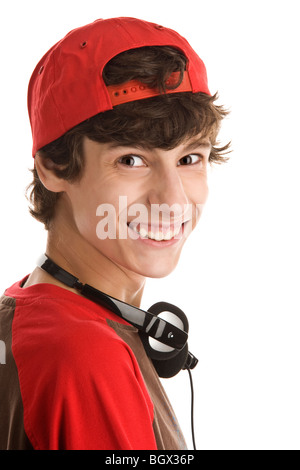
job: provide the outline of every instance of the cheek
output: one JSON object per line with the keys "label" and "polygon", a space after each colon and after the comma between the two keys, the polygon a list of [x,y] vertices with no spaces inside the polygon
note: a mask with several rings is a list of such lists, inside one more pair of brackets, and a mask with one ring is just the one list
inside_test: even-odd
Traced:
{"label": "cheek", "polygon": [[209,193],[209,188],[207,180],[206,182],[201,185],[201,189],[198,196],[198,203],[197,201],[198,206],[202,207],[203,208],[207,201]]}
{"label": "cheek", "polygon": [[184,189],[190,200],[200,203],[206,201],[208,192],[208,171],[206,167],[202,170],[192,172],[192,170],[190,174],[186,173],[182,181]]}
{"label": "cheek", "polygon": [[77,188],[69,193],[69,198],[74,221],[78,230],[83,237],[93,243],[103,241],[108,235],[111,240],[117,238],[119,229],[119,218],[123,221],[127,229],[127,219],[128,207],[138,199],[142,191],[142,187],[137,190],[136,185],[121,184],[116,182],[109,181],[109,184],[103,181],[96,185],[90,186],[86,186]]}
{"label": "cheek", "polygon": [[102,203],[103,195],[100,191],[87,186],[81,187],[76,188],[72,188],[68,195],[69,198],[71,211],[74,222],[80,234],[89,239],[92,239],[96,237],[96,228],[99,217],[97,217],[97,207]]}
{"label": "cheek", "polygon": [[83,237],[87,239],[92,240],[96,237],[96,228],[98,219],[96,212],[97,208],[93,203],[93,207],[90,203],[88,206],[77,207],[74,213],[74,220],[78,230]]}
{"label": "cheek", "polygon": [[189,200],[193,208],[193,218],[196,224],[199,220],[201,216],[203,209],[208,198],[209,190],[208,184],[206,179],[200,181],[192,181],[189,186],[188,195]]}

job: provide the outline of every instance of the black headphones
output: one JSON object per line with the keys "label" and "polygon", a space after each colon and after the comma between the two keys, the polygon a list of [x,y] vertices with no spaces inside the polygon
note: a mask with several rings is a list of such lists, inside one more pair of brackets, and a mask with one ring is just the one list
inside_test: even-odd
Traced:
{"label": "black headphones", "polygon": [[147,355],[151,359],[156,370],[159,376],[163,378],[169,378],[175,376],[181,369],[192,369],[197,365],[198,361],[195,356],[188,351],[188,321],[183,311],[171,304],[164,302],[158,302],[151,306],[147,312],[108,295],[87,284],[83,284],[74,276],[60,267],[55,263],[45,254],[38,264],[38,266],[69,287],[77,289],[83,296],[108,309],[128,322],[137,328]]}

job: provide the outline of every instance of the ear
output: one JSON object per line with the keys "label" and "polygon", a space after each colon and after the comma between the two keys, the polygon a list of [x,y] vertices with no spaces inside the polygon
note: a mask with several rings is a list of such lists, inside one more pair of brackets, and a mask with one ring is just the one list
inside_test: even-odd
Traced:
{"label": "ear", "polygon": [[54,192],[62,192],[66,190],[67,181],[61,178],[56,175],[54,170],[60,166],[56,164],[50,159],[43,158],[37,153],[35,156],[35,168],[38,174],[40,180],[47,190]]}

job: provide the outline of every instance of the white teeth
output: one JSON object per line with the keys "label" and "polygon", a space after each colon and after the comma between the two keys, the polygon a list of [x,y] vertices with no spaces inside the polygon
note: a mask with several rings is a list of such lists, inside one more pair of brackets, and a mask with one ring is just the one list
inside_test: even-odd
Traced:
{"label": "white teeth", "polygon": [[130,227],[143,238],[147,238],[152,239],[157,241],[168,240],[169,240],[175,237],[180,233],[181,227],[181,225],[173,229],[175,230],[169,230],[165,232],[167,233],[163,233],[163,231],[159,231],[155,232],[151,231],[148,232],[144,227],[141,227],[139,231],[137,227],[137,226],[132,224]]}
{"label": "white teeth", "polygon": [[167,240],[171,240],[169,239],[173,238],[173,233],[170,231],[169,231],[165,234],[164,239]]}
{"label": "white teeth", "polygon": [[176,236],[180,233],[181,227],[181,225],[177,227],[174,232],[174,236]]}
{"label": "white teeth", "polygon": [[140,232],[141,237],[145,238],[148,237],[148,233],[146,229],[145,228],[141,228],[139,234]]}

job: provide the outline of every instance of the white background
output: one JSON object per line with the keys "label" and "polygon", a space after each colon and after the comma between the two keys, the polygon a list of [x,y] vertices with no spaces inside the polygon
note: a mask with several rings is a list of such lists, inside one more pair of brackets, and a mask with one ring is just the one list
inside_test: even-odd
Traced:
{"label": "white background", "polygon": [[[160,299],[174,303],[185,311],[190,321],[190,349],[199,359],[199,364],[193,373],[195,394],[195,424],[198,449],[300,449],[299,312],[299,191],[300,169],[299,134],[299,1],[254,0],[250,1],[231,0],[139,1],[53,0],[49,2],[12,0],[1,4],[0,19],[1,47],[1,174],[0,197],[1,210],[0,283],[1,291],[31,271],[38,256],[44,251],[46,234],[42,226],[28,215],[24,191],[31,178],[28,168],[32,168],[31,137],[26,108],[27,85],[33,68],[47,50],[70,30],[101,17],[132,16],[156,22],[175,29],[189,40],[206,64],[211,92],[219,91],[219,101],[232,110],[221,131],[221,142],[232,141],[231,161],[225,166],[215,167],[210,176],[210,197],[199,226],[186,246],[176,271],[163,280],[149,280],[143,300],[144,309]],[[190,392],[187,372],[181,372],[178,376],[164,382],[190,447]]]}

